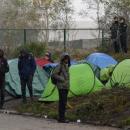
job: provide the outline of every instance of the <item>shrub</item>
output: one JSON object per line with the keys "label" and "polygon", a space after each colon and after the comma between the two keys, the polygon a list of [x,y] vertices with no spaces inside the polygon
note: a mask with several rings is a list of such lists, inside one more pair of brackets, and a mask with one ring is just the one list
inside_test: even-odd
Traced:
{"label": "shrub", "polygon": [[46,49],[44,44],[38,43],[32,43],[24,45],[17,47],[19,48],[16,48],[12,54],[13,57],[18,57],[19,53],[21,49],[27,49],[31,54],[32,52],[34,56],[39,57],[43,56],[45,52]]}

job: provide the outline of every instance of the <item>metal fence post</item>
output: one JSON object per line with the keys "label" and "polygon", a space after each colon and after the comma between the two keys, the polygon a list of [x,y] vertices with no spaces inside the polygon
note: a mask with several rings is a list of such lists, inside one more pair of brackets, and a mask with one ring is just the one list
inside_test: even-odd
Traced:
{"label": "metal fence post", "polygon": [[26,29],[24,29],[24,46],[26,43]]}
{"label": "metal fence post", "polygon": [[102,46],[104,46],[104,30],[102,28]]}
{"label": "metal fence post", "polygon": [[64,52],[66,52],[66,29],[64,29]]}

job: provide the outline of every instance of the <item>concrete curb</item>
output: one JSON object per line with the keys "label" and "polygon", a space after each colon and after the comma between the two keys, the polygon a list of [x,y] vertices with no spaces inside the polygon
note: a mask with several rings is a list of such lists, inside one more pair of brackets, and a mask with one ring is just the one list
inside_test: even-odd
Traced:
{"label": "concrete curb", "polygon": [[47,118],[45,116],[47,115],[40,116],[42,115],[37,114],[39,115],[35,115],[32,113],[22,113],[12,110],[0,110],[0,113],[3,114],[15,115],[19,115],[27,117],[39,118],[40,120],[40,118],[43,119],[48,120],[46,121],[51,121],[56,122],[56,120]]}
{"label": "concrete curb", "polygon": [[33,116],[35,115],[32,113],[22,113],[12,110],[0,110],[0,113],[4,114],[17,115],[28,116],[33,117],[37,117],[42,118],[41,116],[35,116],[37,115]]}
{"label": "concrete curb", "polygon": [[19,115],[21,114],[16,111],[6,110],[0,110],[0,113],[6,114],[10,114]]}
{"label": "concrete curb", "polygon": [[[4,114],[15,115],[19,115],[27,117],[40,118],[38,119],[42,118],[40,119],[46,119],[44,120],[49,121],[56,122],[56,120],[54,119],[45,118],[45,115],[40,116],[42,115],[35,115],[32,113],[22,113],[12,110],[0,110],[0,113]],[[87,121],[89,122],[83,123],[71,122],[68,124],[75,124],[84,125],[89,124],[87,125],[101,126],[100,124],[100,122],[93,122]],[[110,125],[108,125],[108,127],[119,128],[114,124]],[[104,125],[103,125],[102,126],[106,126]]]}

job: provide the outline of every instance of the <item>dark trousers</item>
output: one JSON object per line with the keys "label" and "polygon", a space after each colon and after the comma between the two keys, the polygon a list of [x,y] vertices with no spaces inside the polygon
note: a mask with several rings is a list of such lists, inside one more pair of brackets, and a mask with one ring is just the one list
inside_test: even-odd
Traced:
{"label": "dark trousers", "polygon": [[117,41],[113,39],[113,45],[115,53],[119,53],[120,51],[119,41],[118,43]]}
{"label": "dark trousers", "polygon": [[21,80],[21,90],[22,94],[23,102],[26,102],[26,85],[28,88],[31,99],[33,98],[33,91],[32,86],[33,76],[31,76],[27,79],[22,79],[24,78],[19,79]]}
{"label": "dark trousers", "polygon": [[5,90],[5,78],[3,77],[1,78],[0,76],[0,108],[2,108],[4,104],[4,100],[5,96],[4,92]]}
{"label": "dark trousers", "polygon": [[64,89],[58,89],[59,95],[59,120],[61,121],[65,120],[65,116],[66,106],[67,102],[68,90]]}
{"label": "dark trousers", "polygon": [[120,40],[122,51],[125,53],[127,53],[127,37],[125,35],[121,35],[123,36],[120,36]]}

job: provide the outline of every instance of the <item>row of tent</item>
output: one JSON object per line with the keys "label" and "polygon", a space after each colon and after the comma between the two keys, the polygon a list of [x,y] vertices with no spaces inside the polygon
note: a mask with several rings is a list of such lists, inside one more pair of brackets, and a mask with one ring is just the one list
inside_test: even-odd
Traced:
{"label": "row of tent", "polygon": [[[110,88],[113,86],[120,85],[124,85],[130,86],[130,59],[127,59],[119,63],[109,55],[102,53],[93,53],[83,60],[81,61],[74,61],[76,60],[71,61],[72,66],[70,68],[70,86],[69,97],[84,95],[86,95],[93,92],[98,91],[105,87]],[[46,61],[41,61],[45,59],[38,59],[38,61],[36,59],[37,65],[38,63],[37,68],[34,77],[33,84],[34,90],[34,95],[40,97],[39,101],[56,101],[59,99],[58,94],[57,88],[51,83],[51,80],[49,76],[51,71],[58,63],[47,63],[46,65]],[[21,96],[21,92],[20,81],[18,73],[17,65],[18,63],[18,59],[12,59],[14,60],[9,60],[10,71],[6,76],[6,88],[7,92],[13,96],[17,97]],[[27,89],[27,96],[29,96],[28,91]],[[105,85],[104,83],[103,81],[105,81]]]}

